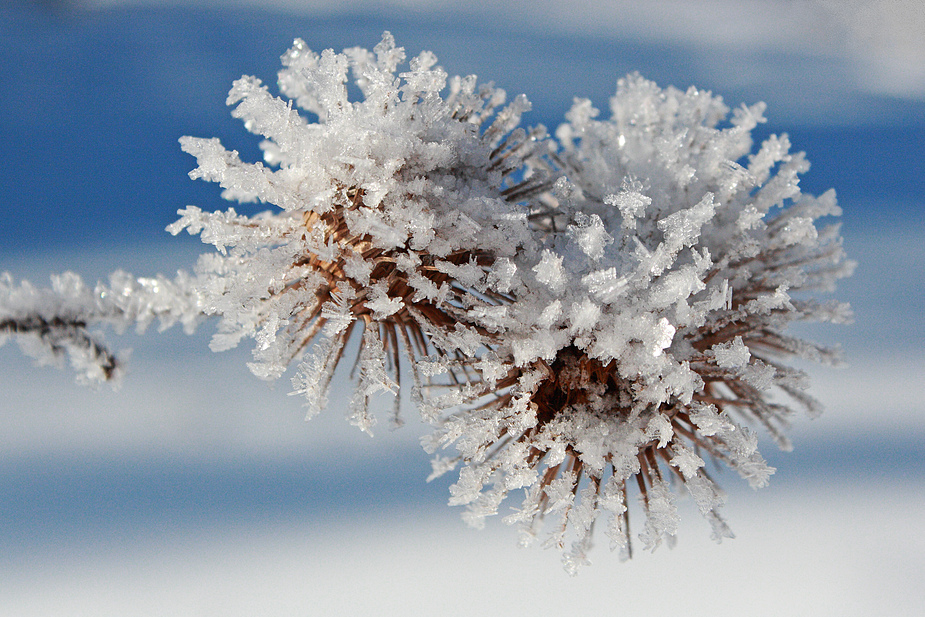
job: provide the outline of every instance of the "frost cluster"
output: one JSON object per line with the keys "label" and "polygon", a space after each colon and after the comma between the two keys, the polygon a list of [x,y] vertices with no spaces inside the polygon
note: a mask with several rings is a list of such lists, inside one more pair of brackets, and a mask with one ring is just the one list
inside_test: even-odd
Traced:
{"label": "frost cluster", "polygon": [[78,275],[70,272],[53,276],[51,288],[37,288],[26,281],[16,284],[8,273],[0,274],[0,346],[9,338],[15,337],[22,350],[41,364],[61,364],[66,356],[81,383],[92,384],[106,381],[117,382],[122,374],[122,363],[118,356],[108,349],[99,333],[89,331],[94,326],[106,325],[121,333],[133,325],[140,334],[157,318],[162,331],[182,322],[185,332],[192,333],[201,318],[200,295],[190,276],[182,273],[172,280],[160,275],[153,278],[136,278],[122,271],[115,271],[107,283],[99,282],[92,288],[88,287]]}
{"label": "frost cluster", "polygon": [[457,453],[434,458],[434,476],[462,466],[449,503],[465,506],[468,522],[478,527],[514,491],[523,493],[523,503],[503,520],[521,526],[523,542],[532,542],[549,516],[559,519],[543,543],[561,549],[569,572],[586,562],[596,520],[603,515],[612,547],[630,555],[629,512],[635,494],[645,519],[637,539],[651,550],[677,532],[676,491],[689,492],[718,540],[732,535],[718,512],[725,498],[703,468],[710,458],[724,463],[757,488],[773,473],[757,450],[757,437],[744,424],[761,424],[784,449],[791,402],[814,413],[820,408],[805,392],[805,375],[781,362],[792,356],[837,363],[838,352],[786,334],[790,321],[847,321],[847,305],[814,301],[804,292],[831,291],[836,280],[851,273],[836,226],[819,226],[817,219],[840,214],[832,190],[817,198],[799,192],[799,174],[809,169],[803,155],[790,153],[787,136],[773,136],[754,150],[750,131],[763,121],[763,104],[731,110],[707,91],[662,89],[634,74],[620,81],[605,121],[588,100],[577,100],[554,136],[518,125],[530,105],[522,95],[505,105],[505,92],[472,77],[448,77],[427,51],[409,61],[387,32],[373,52],[358,48],[313,54],[300,39],[283,57],[277,98],[253,76],[236,81],[227,100],[248,130],[263,137],[264,162],[248,163],[213,139],[184,137],[180,144],[199,162],[191,177],[220,183],[228,200],[267,203],[274,209],[256,216],[186,207],[169,232],[189,231],[216,249],[202,256],[193,275],[139,280],[120,273],[91,291],[72,275],[60,276],[49,291],[0,280],[0,330],[41,358],[68,353],[85,379],[109,379],[115,358],[85,330],[93,324],[146,326],[154,317],[192,327],[204,315],[219,319],[212,349],[229,349],[248,337],[254,340],[252,371],[263,379],[277,379],[295,364],[294,389],[313,415],[325,406],[329,385],[354,331],[360,340],[349,421],[368,433],[375,422],[368,400],[378,393],[398,394],[403,372],[412,379],[411,398],[435,431],[423,444],[433,454],[453,445]]}

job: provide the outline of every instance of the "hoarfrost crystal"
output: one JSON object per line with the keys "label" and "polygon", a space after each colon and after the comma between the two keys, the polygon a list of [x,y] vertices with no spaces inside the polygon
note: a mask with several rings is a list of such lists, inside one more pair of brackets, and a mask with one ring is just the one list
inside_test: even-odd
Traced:
{"label": "hoarfrost crystal", "polygon": [[[353,331],[361,331],[356,388],[347,419],[366,432],[372,431],[371,395],[399,392],[404,365],[413,379],[412,398],[435,431],[422,442],[431,453],[454,445],[456,456],[435,456],[433,478],[462,465],[449,503],[466,506],[465,520],[476,526],[498,511],[511,491],[524,493],[522,503],[503,521],[520,526],[524,544],[541,535],[543,518],[559,518],[542,543],[562,550],[570,573],[587,562],[597,518],[605,516],[611,547],[630,555],[629,514],[636,494],[645,518],[637,539],[649,550],[674,537],[679,522],[674,488],[688,492],[719,540],[732,535],[719,513],[725,497],[704,470],[707,459],[723,462],[757,488],[773,473],[757,450],[757,437],[744,424],[760,424],[784,449],[791,402],[816,413],[819,405],[802,391],[806,377],[782,362],[793,355],[834,364],[839,352],[787,335],[791,321],[847,321],[847,305],[816,302],[804,292],[831,291],[836,280],[851,273],[836,226],[818,226],[817,219],[840,214],[832,191],[816,197],[801,194],[797,177],[809,167],[801,154],[791,154],[786,136],[769,138],[754,152],[751,131],[763,120],[763,104],[732,111],[707,91],[664,89],[634,74],[620,81],[606,121],[588,100],[577,100],[552,139],[543,128],[518,127],[530,103],[521,95],[505,106],[503,90],[476,84],[475,76],[449,78],[426,51],[398,72],[406,56],[387,32],[373,52],[358,48],[316,55],[299,39],[282,58],[279,99],[252,76],[235,81],[227,102],[249,131],[263,136],[264,162],[248,163],[213,139],[184,137],[180,144],[199,162],[191,177],[220,183],[227,199],[270,204],[275,209],[256,216],[186,207],[168,231],[195,233],[217,250],[202,256],[193,275],[139,280],[121,272],[91,291],[74,274],[58,277],[49,291],[0,278],[0,336],[15,336],[27,352],[46,360],[67,353],[84,380],[109,380],[118,373],[118,361],[87,328],[97,324],[145,327],[154,317],[191,328],[206,316],[220,320],[211,347],[218,352],[254,338],[252,372],[264,379],[278,379],[294,364],[292,384],[313,415],[325,407],[332,378]],[[352,80],[362,97],[350,100],[347,84]]]}

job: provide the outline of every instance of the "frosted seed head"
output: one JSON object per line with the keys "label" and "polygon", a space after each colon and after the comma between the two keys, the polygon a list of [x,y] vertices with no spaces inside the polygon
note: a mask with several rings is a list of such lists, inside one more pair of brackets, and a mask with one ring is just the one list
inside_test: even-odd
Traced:
{"label": "frosted seed head", "polygon": [[552,142],[543,128],[518,127],[530,103],[520,95],[505,106],[505,91],[470,77],[448,77],[429,51],[410,59],[387,32],[375,49],[313,52],[299,39],[283,57],[277,97],[255,77],[235,81],[227,100],[247,130],[261,136],[263,161],[249,163],[215,139],[183,138],[180,146],[198,161],[190,177],[218,183],[226,199],[267,204],[268,212],[252,216],[187,207],[168,231],[195,233],[215,250],[200,259],[195,274],[137,279],[121,272],[91,288],[74,275],[61,275],[45,290],[0,276],[0,343],[12,337],[41,362],[69,360],[83,380],[113,380],[121,363],[88,328],[183,324],[190,329],[206,315],[220,320],[211,346],[218,351],[254,338],[253,373],[274,380],[295,363],[294,391],[305,398],[308,417],[321,410],[351,332],[362,334],[348,421],[369,432],[376,421],[369,404],[378,394],[397,393],[401,360],[411,372],[411,398],[436,432],[423,443],[429,452],[455,444],[459,456],[436,460],[435,475],[463,463],[450,503],[467,505],[465,520],[480,527],[513,489],[526,489],[522,509],[507,519],[520,525],[523,540],[537,538],[544,514],[559,519],[545,544],[562,549],[570,573],[586,562],[594,520],[606,510],[612,544],[629,555],[628,499],[638,496],[646,517],[640,541],[651,550],[674,537],[678,516],[667,477],[686,486],[718,539],[732,535],[716,511],[724,498],[703,473],[702,453],[714,454],[757,488],[773,473],[757,451],[757,435],[733,422],[736,412],[765,425],[783,448],[789,408],[772,395],[775,388],[811,410],[819,407],[799,391],[801,376],[783,363],[791,355],[833,363],[838,351],[803,341],[784,331],[793,320],[848,321],[846,306],[808,301],[805,292],[830,289],[854,267],[844,256],[837,227],[816,227],[819,217],[839,214],[833,192],[816,198],[801,194],[798,176],[809,168],[785,136],[769,138],[752,154],[751,129],[764,120],[762,104],[730,111],[719,98],[703,90],[663,88],[634,74],[620,81],[606,119],[587,100],[577,99]]}

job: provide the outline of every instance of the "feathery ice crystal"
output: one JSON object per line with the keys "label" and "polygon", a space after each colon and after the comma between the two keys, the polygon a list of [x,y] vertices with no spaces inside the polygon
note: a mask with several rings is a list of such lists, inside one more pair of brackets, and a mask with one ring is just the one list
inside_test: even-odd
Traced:
{"label": "feathery ice crystal", "polygon": [[[639,539],[649,549],[675,534],[678,516],[670,485],[685,487],[719,539],[732,535],[717,512],[724,498],[704,469],[704,458],[722,461],[758,488],[773,473],[756,450],[757,438],[741,422],[761,424],[785,449],[790,400],[815,414],[819,405],[803,392],[806,376],[780,362],[792,356],[835,363],[839,353],[785,334],[790,321],[850,319],[847,305],[817,303],[802,292],[831,291],[836,280],[851,273],[836,226],[817,227],[817,218],[840,214],[832,191],[817,198],[800,194],[797,177],[809,167],[801,154],[790,154],[786,137],[769,137],[754,154],[750,131],[762,120],[763,104],[730,111],[708,91],[662,89],[634,74],[620,81],[605,121],[586,99],[577,101],[553,139],[542,128],[518,128],[529,102],[521,95],[504,107],[505,92],[469,77],[448,79],[428,51],[411,60],[408,72],[395,73],[406,57],[387,32],[373,53],[358,48],[316,55],[299,39],[284,56],[278,84],[287,101],[275,97],[254,77],[236,81],[227,100],[249,131],[263,136],[264,163],[246,163],[214,139],[182,138],[181,146],[199,162],[190,176],[220,183],[228,200],[269,203],[277,209],[255,216],[186,207],[168,231],[197,233],[218,251],[202,255],[194,275],[139,280],[119,271],[92,290],[70,273],[56,278],[48,291],[0,278],[0,337],[15,336],[25,351],[43,360],[68,354],[85,381],[108,381],[120,371],[117,359],[87,328],[100,324],[146,327],[154,318],[192,328],[205,316],[220,318],[212,349],[228,349],[247,337],[255,338],[253,373],[274,380],[298,363],[294,384],[313,414],[326,405],[327,388],[353,331],[361,325],[358,382],[349,420],[367,432],[375,421],[367,409],[370,394],[398,391],[403,364],[413,376],[412,399],[436,431],[423,442],[430,453],[454,444],[459,455],[434,459],[434,476],[463,464],[449,503],[467,506],[466,519],[475,526],[496,512],[510,491],[524,489],[523,505],[504,520],[521,525],[525,543],[535,538],[546,515],[561,517],[545,544],[565,549],[565,567],[572,572],[585,561],[597,517],[606,512],[611,545],[630,555],[629,492],[638,492],[645,520]],[[360,101],[348,98],[348,73],[361,94]]]}

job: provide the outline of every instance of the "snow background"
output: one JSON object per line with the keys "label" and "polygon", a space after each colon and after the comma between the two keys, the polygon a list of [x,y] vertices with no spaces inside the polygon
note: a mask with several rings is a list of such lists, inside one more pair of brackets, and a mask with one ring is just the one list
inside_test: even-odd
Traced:
{"label": "snow background", "polygon": [[911,615],[924,605],[925,540],[917,533],[925,506],[925,168],[925,14],[916,0],[868,2],[710,0],[706,2],[586,2],[578,9],[553,2],[356,1],[342,4],[293,0],[216,2],[12,0],[0,6],[0,193],[0,268],[43,285],[50,273],[72,268],[91,281],[120,266],[140,276],[190,267],[202,245],[193,237],[172,238],[162,230],[186,204],[223,209],[215,186],[186,178],[195,161],[178,150],[179,135],[216,136],[254,161],[258,145],[223,104],[232,81],[246,72],[273,84],[280,55],[298,35],[314,49],[375,46],[385,28],[412,54],[432,49],[449,73],[476,74],[534,102],[525,122],[555,127],[575,96],[587,96],[604,109],[617,79],[633,69],[663,85],[712,89],[731,106],[765,100],[769,118],[760,135],[785,132],[814,165],[801,184],[811,194],[835,186],[843,210],[845,245],[860,267],[836,295],[855,306],[856,325],[808,330],[818,339],[843,342],[851,366],[838,370],[809,367],[826,415],[794,426],[795,452],[782,455],[767,439],[761,451],[778,470],[769,487],[754,493],[728,473],[720,478],[730,497],[725,513],[738,538],[718,546],[689,502],[676,549],[662,548],[621,565],[602,540],[578,579],[567,578],[555,553],[515,547],[516,533],[495,520],[485,532],[470,531],[445,504],[451,478],[425,485],[430,461],[416,443],[424,428],[414,422],[392,433],[384,420],[372,440],[344,422],[336,396],[326,413],[306,424],[285,379],[270,388],[249,374],[247,348],[217,355],[208,351],[209,325],[190,338],[177,330],[109,338],[118,347],[135,348],[121,391],[77,387],[68,372],[32,367],[13,344],[0,349],[0,615],[96,615],[523,614],[569,610],[576,614],[678,612],[688,615]]}

